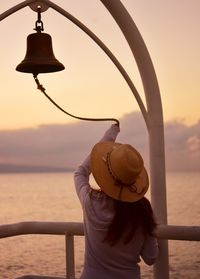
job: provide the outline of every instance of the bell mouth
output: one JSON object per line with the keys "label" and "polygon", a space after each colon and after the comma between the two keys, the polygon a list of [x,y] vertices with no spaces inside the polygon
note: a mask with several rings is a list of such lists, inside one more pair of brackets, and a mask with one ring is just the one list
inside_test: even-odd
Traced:
{"label": "bell mouth", "polygon": [[23,60],[16,68],[16,70],[20,72],[36,74],[43,73],[48,73],[61,71],[65,69],[64,65],[57,60],[58,59],[50,60],[46,61],[45,58],[43,62],[41,58],[40,61],[35,61],[26,59],[25,61]]}

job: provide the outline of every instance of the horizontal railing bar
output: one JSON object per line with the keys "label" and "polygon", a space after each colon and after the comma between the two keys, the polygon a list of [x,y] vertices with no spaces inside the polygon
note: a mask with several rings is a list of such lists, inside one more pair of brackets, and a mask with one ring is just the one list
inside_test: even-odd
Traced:
{"label": "horizontal railing bar", "polygon": [[[28,221],[22,222],[17,223],[0,225],[0,238],[12,237],[13,236],[31,234],[39,234],[60,235],[64,235],[68,234],[75,235],[80,235],[78,236],[84,235],[83,223],[77,222],[54,222],[32,221]],[[162,239],[175,240],[198,241],[200,241],[200,226],[188,226],[166,225],[158,225],[156,232],[156,236]]]}
{"label": "horizontal railing bar", "polygon": [[159,225],[156,232],[157,237],[162,239],[175,240],[196,241],[200,241],[200,226],[186,226],[168,225]]}
{"label": "horizontal railing bar", "polygon": [[26,222],[21,222],[17,223],[0,225],[0,238],[10,237],[19,235],[32,234],[39,234],[66,235],[67,233],[73,235],[84,235],[83,227],[83,223],[73,222],[53,222],[33,221],[24,221]]}

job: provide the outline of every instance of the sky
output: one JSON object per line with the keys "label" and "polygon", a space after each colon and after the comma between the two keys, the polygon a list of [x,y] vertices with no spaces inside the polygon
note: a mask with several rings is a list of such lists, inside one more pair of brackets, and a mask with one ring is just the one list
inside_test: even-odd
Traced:
{"label": "sky", "polygon": [[[158,80],[161,95],[166,134],[166,141],[171,151],[179,145],[180,141],[184,142],[183,151],[195,152],[195,156],[199,158],[200,142],[199,128],[200,78],[200,38],[199,29],[200,19],[199,15],[200,5],[200,0],[167,0],[121,0],[132,17],[144,40],[150,54]],[[50,8],[41,15],[45,31],[52,36],[53,47],[56,58],[65,65],[65,70],[61,72],[39,75],[40,81],[46,89],[47,93],[61,106],[70,113],[84,117],[114,117],[126,124],[127,115],[140,114],[139,107],[128,86],[117,69],[104,53],[91,39],[59,13]],[[23,139],[24,133],[35,134],[38,144],[42,141],[41,137],[37,138],[41,131],[50,129],[51,133],[58,127],[64,127],[68,130],[74,128],[79,136],[81,131],[80,127],[90,127],[90,123],[82,123],[64,114],[52,105],[37,88],[31,75],[15,71],[16,66],[24,59],[26,48],[26,38],[33,30],[38,15],[27,7],[2,20],[0,25],[1,41],[0,47],[1,73],[1,83],[0,108],[1,112],[0,131],[1,135],[6,135],[6,141],[1,140],[1,161],[23,163],[23,157],[14,157],[11,146],[15,143],[14,139],[19,135],[22,145],[19,152],[23,150],[25,143]],[[145,105],[145,99],[141,79],[134,59],[126,41],[114,20],[99,0],[52,0],[58,5],[76,17],[98,36],[109,48],[128,72]],[[0,2],[0,14],[22,1],[16,0],[8,0]],[[133,123],[128,122],[131,127],[135,127],[132,132],[140,131],[140,125],[131,118]],[[96,141],[96,137],[87,128],[86,143],[89,136]],[[124,127],[121,132],[123,137],[129,127]],[[173,139],[173,147],[169,144],[168,137]],[[130,141],[133,139],[124,136],[124,140]],[[193,158],[194,166],[197,161]],[[6,153],[4,150],[11,150]]]}
{"label": "sky", "polygon": [[[178,0],[174,1],[154,0],[150,1],[142,0],[121,0],[131,15],[139,30],[146,44],[152,59],[159,83],[165,121],[176,119],[180,119],[189,125],[197,122],[199,118],[200,88],[200,42],[199,27],[200,21],[199,14],[200,4],[199,0]],[[42,16],[45,32],[52,36],[54,52],[57,59],[65,65],[65,70],[61,72],[40,75],[40,80],[49,95],[65,109],[73,114],[89,117],[114,117],[119,118],[132,111],[139,111],[139,107],[128,86],[117,69],[100,48],[86,35],[77,27],[50,7]],[[62,123],[70,123],[77,120],[67,116],[52,106],[46,98],[37,90],[31,74],[16,72],[15,67],[24,59],[26,48],[26,38],[34,29],[37,14],[27,7],[2,20],[0,25],[1,39],[1,99],[0,103],[1,115],[0,129],[15,129],[33,127],[43,124]],[[119,60],[130,76],[145,104],[145,100],[141,81],[135,61],[126,41],[114,20],[99,0],[54,0],[54,2],[76,17],[95,33],[109,48]],[[0,1],[0,13],[23,1],[15,0]]]}

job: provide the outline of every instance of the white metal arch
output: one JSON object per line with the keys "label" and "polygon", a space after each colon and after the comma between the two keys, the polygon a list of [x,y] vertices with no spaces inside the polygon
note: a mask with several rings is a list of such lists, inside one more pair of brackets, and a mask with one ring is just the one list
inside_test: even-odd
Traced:
{"label": "white metal arch", "polygon": [[[164,138],[164,131],[162,107],[160,93],[156,75],[151,58],[142,37],[133,20],[126,9],[120,1],[121,0],[100,0],[113,17],[123,33],[130,47],[136,61],[141,77],[144,89],[147,106],[147,111],[132,81],[122,66],[112,53],[97,36],[79,21],[63,9],[54,3],[48,0],[26,0],[8,10],[0,15],[0,21],[19,10],[32,4],[44,5],[52,8],[70,20],[80,28],[100,46],[112,61],[124,77],[136,99],[143,115],[149,134],[150,164],[151,196],[152,203],[157,219],[160,224],[167,224],[167,218],[166,192],[165,165]],[[154,279],[165,279],[169,279],[168,246],[167,241],[163,240],[160,243],[160,256],[158,261],[154,268]]]}

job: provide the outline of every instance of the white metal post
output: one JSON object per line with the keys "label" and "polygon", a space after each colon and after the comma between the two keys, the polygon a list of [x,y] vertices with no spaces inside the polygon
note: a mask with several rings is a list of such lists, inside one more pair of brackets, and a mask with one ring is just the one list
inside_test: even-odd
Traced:
{"label": "white metal post", "polygon": [[66,278],[69,279],[75,279],[75,272],[74,255],[74,238],[73,234],[66,233],[65,240],[66,238]]}
{"label": "white metal post", "polygon": [[[157,219],[160,224],[167,224],[167,213],[166,190],[165,165],[164,136],[163,118],[161,101],[159,88],[154,68],[149,53],[141,35],[131,16],[123,5],[119,0],[112,1],[108,0],[101,0],[101,1],[109,11],[121,29],[129,45],[135,58],[142,80],[146,98],[149,120],[149,136],[150,158],[150,168],[151,190],[151,197],[152,203]],[[154,279],[169,279],[168,246],[167,241],[164,240],[160,242],[160,255],[157,263],[154,268]]]}

